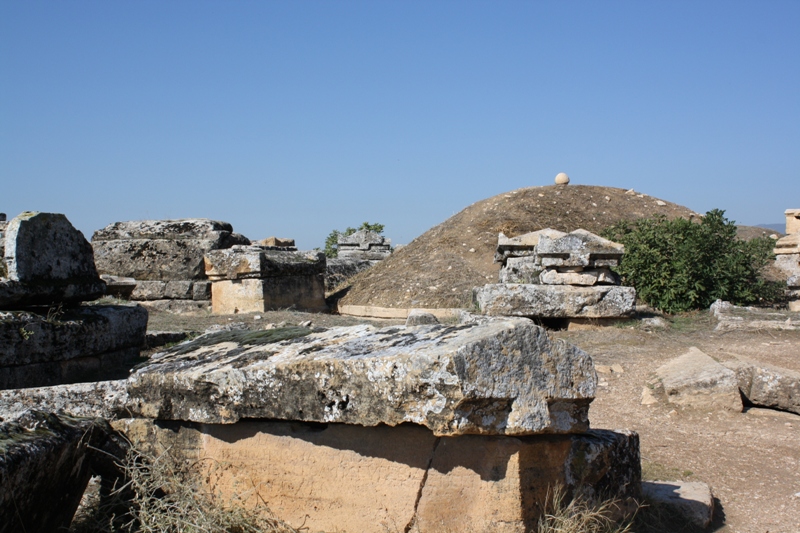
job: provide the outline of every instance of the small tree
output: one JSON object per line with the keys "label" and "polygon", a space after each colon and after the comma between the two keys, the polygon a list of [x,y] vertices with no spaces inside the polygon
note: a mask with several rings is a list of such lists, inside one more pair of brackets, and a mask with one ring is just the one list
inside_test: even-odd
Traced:
{"label": "small tree", "polygon": [[357,231],[363,230],[372,231],[382,235],[385,227],[383,224],[377,223],[372,224],[368,222],[364,222],[357,228],[348,227],[343,232],[335,229],[326,237],[324,252],[327,258],[334,258],[338,256],[338,249],[337,245],[340,237],[351,235]]}
{"label": "small tree", "polygon": [[778,301],[782,293],[782,285],[761,278],[760,271],[772,258],[773,241],[765,237],[746,241],[736,239],[736,225],[724,217],[724,211],[715,209],[708,212],[699,224],[682,218],[668,220],[664,217],[639,220],[633,223],[621,222],[604,231],[603,236],[625,245],[625,253],[617,270],[625,283],[636,288],[638,296],[652,306],[671,313],[709,307],[718,298],[737,304]]}

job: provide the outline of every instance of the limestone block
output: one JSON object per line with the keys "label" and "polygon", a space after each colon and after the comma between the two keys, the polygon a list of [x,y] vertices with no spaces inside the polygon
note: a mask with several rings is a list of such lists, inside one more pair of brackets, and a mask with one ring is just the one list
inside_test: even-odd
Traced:
{"label": "limestone block", "polygon": [[439,324],[439,321],[436,316],[431,313],[416,309],[412,309],[409,313],[406,322],[406,327],[413,326],[426,325]]}
{"label": "limestone block", "polygon": [[717,362],[697,348],[692,347],[687,353],[659,367],[655,373],[662,386],[667,399],[671,403],[689,407],[706,408],[721,408],[741,412],[743,408],[741,397],[739,393],[739,385],[736,373]]}
{"label": "limestone block", "polygon": [[211,282],[207,281],[195,281],[192,286],[192,300],[211,300]]}
{"label": "limestone block", "polygon": [[67,530],[92,473],[106,472],[114,466],[108,464],[124,458],[124,450],[106,422],[98,419],[78,419],[33,411],[23,419],[0,425],[0,520],[0,533],[31,532],[49,532]]}
{"label": "limestone block", "polygon": [[381,260],[391,255],[391,240],[373,231],[364,230],[360,230],[350,235],[343,235],[339,237],[337,245],[338,257],[345,259],[374,260]]}
{"label": "limestone block", "polygon": [[266,247],[293,248],[295,247],[295,239],[288,239],[273,237],[269,237],[264,239],[256,242],[258,245]]}
{"label": "limestone block", "polygon": [[775,266],[789,276],[800,276],[800,253],[793,253],[789,254],[782,254],[776,255],[775,262]]}
{"label": "limestone block", "polygon": [[540,283],[540,275],[543,269],[536,256],[524,256],[522,257],[508,257],[505,261],[505,265],[499,270],[499,283],[517,283],[536,284]]}
{"label": "limestone block", "polygon": [[788,369],[777,367],[746,359],[740,359],[724,365],[736,373],[739,389],[749,402],[757,406],[783,410],[800,414],[800,373]]}
{"label": "limestone block", "polygon": [[63,214],[25,212],[10,221],[5,231],[3,259],[0,271],[0,308],[16,308],[34,305],[47,305],[60,302],[72,303],[96,299],[105,293],[105,284],[99,277],[94,262],[91,246],[79,231],[73,227]]}
{"label": "limestone block", "polygon": [[165,299],[161,300],[156,300],[138,301],[139,304],[149,310],[159,312],[167,312],[176,314],[202,316],[210,314],[211,310],[211,302],[208,300],[186,300]]}
{"label": "limestone block", "polygon": [[607,268],[572,270],[563,270],[550,267],[543,270],[539,276],[539,283],[547,285],[566,285],[591,286],[599,284],[616,285],[618,280],[614,274]]}
{"label": "limestone block", "polygon": [[223,332],[203,337],[156,355],[129,377],[129,409],[138,416],[209,423],[232,423],[242,418],[263,418],[317,422],[339,422],[369,426],[413,422],[430,428],[437,435],[480,434],[518,435],[579,432],[588,429],[587,411],[596,389],[596,377],[590,355],[562,341],[550,341],[546,331],[527,319],[487,319],[457,326],[391,327],[379,329],[364,325],[310,332],[302,328]]}
{"label": "limestone block", "polygon": [[167,282],[163,281],[146,280],[136,281],[136,286],[131,294],[131,299],[139,301],[142,300],[159,300],[165,298],[166,286]]}
{"label": "limestone block", "polygon": [[789,235],[793,234],[800,233],[800,209],[788,209],[785,211],[786,221],[786,234]]}
{"label": "limestone block", "polygon": [[7,421],[15,419],[32,409],[61,413],[76,417],[98,417],[109,419],[127,415],[124,408],[127,397],[127,386],[125,380],[112,380],[95,382],[20,389],[0,390],[0,419]]}
{"label": "limestone block", "polygon": [[230,224],[206,219],[178,219],[117,222],[95,232],[92,239],[97,267],[101,273],[120,276],[132,277],[138,280],[188,280],[205,279],[203,255],[212,249],[228,248],[234,245],[247,245],[251,241],[242,235],[233,232]]}
{"label": "limestone block", "polygon": [[793,254],[800,254],[800,233],[794,233],[778,239],[775,243],[775,247],[773,251],[776,255]]}
{"label": "limestone block", "polygon": [[589,287],[541,285],[531,284],[491,284],[481,287],[476,287],[473,292],[474,302],[485,315],[566,318],[601,318],[626,316],[633,312],[635,300],[635,288],[629,287],[602,285]]}
{"label": "limestone block", "polygon": [[568,234],[549,228],[540,230],[528,233],[512,238],[506,237],[503,233],[499,233],[498,238],[498,243],[494,259],[496,262],[505,263],[506,259],[513,257],[524,257],[534,255],[538,243],[541,236],[544,235],[552,239],[558,239]]}
{"label": "limestone block", "polygon": [[768,329],[789,330],[800,330],[800,320],[792,312],[788,312],[772,309],[767,309],[751,307],[742,307],[733,305],[729,302],[718,300],[711,305],[710,310],[718,320],[718,324],[715,329],[720,331],[733,330],[764,330]]}
{"label": "limestone block", "polygon": [[167,299],[186,299],[191,300],[193,295],[192,287],[194,282],[185,280],[179,281],[174,280],[166,282],[164,297]]}
{"label": "limestone block", "polygon": [[714,511],[714,497],[708,485],[701,482],[669,481],[642,482],[642,495],[652,502],[669,508],[671,512],[680,516],[695,526],[703,529],[709,526],[712,520]]}
{"label": "limestone block", "polygon": [[326,267],[326,259],[324,254],[320,252],[302,252],[270,250],[255,246],[235,246],[229,249],[211,251],[205,255],[205,273],[210,281],[227,280],[254,279],[293,276],[318,276],[323,280]]}
{"label": "limestone block", "polygon": [[436,437],[427,429],[411,424],[389,427],[244,420],[232,425],[174,424],[137,419],[117,423],[138,446],[177,453],[202,467],[198,474],[208,490],[219,493],[223,502],[235,494],[250,495],[246,505],[264,509],[262,501],[268,501],[271,513],[295,527],[305,526],[310,531],[350,531],[364,533],[382,533],[386,531],[417,531],[424,533],[483,531],[521,533],[535,530],[548,489],[560,482],[569,492],[600,493],[628,502],[639,495],[640,476],[638,436],[631,432],[591,431],[585,434],[513,438],[485,436]]}
{"label": "limestone block", "polygon": [[128,300],[135,289],[137,284],[135,279],[127,277],[113,276],[104,274],[99,277],[106,283],[106,294],[115,297]]}
{"label": "limestone block", "polygon": [[65,310],[62,314],[50,316],[32,312],[14,311],[0,312],[0,389],[32,387],[54,385],[70,381],[95,380],[106,370],[115,370],[117,364],[131,361],[137,357],[144,342],[147,323],[147,310],[137,305],[96,306],[90,305]]}
{"label": "limestone block", "polygon": [[261,312],[269,310],[290,308],[322,313],[328,309],[324,299],[324,281],[322,275],[289,275],[281,277],[273,277],[262,279],[241,279],[214,281],[211,288],[212,298],[212,313],[217,314],[227,314]]}
{"label": "limestone block", "polygon": [[613,267],[618,266],[619,260],[624,253],[624,246],[582,229],[579,229],[556,239],[546,235],[541,236],[536,248],[536,253],[543,267]]}

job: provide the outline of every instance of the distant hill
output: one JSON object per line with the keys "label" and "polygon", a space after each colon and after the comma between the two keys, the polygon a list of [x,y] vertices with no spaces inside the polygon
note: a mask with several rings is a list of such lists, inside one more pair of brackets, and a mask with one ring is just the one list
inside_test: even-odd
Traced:
{"label": "distant hill", "polygon": [[616,188],[579,185],[553,185],[519,189],[476,202],[418,237],[385,260],[351,279],[349,290],[339,302],[344,305],[366,305],[395,308],[470,308],[472,287],[497,281],[499,267],[493,260],[499,231],[510,237],[549,227],[566,232],[581,228],[597,233],[620,220],[632,220],[660,215],[670,218],[699,216],[688,208],[640,193]]}
{"label": "distant hill", "polygon": [[767,228],[781,234],[786,230],[786,225],[785,221],[780,223],[768,224],[757,224],[757,227]]}

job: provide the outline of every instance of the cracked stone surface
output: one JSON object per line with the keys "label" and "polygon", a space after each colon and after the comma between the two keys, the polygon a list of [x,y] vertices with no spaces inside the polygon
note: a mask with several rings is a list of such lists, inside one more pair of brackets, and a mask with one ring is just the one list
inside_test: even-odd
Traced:
{"label": "cracked stone surface", "polygon": [[474,288],[473,300],[484,314],[494,316],[516,316],[562,318],[605,318],[626,316],[633,312],[635,300],[635,289],[631,287],[605,285],[589,286],[518,284],[490,284]]}
{"label": "cracked stone surface", "polygon": [[[436,436],[469,434],[524,435],[543,433],[577,433],[588,429],[588,407],[596,391],[596,376],[590,355],[565,342],[552,341],[544,330],[525,318],[484,319],[471,324],[376,328],[365,325],[310,332],[301,328],[255,332],[228,332],[205,336],[152,357],[151,362],[131,375],[128,382],[128,409],[137,416],[208,423],[233,423],[246,417],[317,422],[339,422],[369,426],[414,423],[428,427]],[[286,336],[274,343],[275,335]]]}

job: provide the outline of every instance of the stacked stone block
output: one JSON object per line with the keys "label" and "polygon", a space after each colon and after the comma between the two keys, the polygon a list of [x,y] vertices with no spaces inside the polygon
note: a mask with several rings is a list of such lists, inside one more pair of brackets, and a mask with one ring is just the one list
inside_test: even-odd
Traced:
{"label": "stacked stone block", "polygon": [[619,286],[619,278],[610,268],[617,266],[624,252],[623,246],[581,229],[566,233],[548,228],[513,238],[500,234],[494,261],[501,263],[498,283],[475,288],[474,301],[485,314],[551,318],[614,318],[629,315],[633,310],[636,292],[633,288]]}
{"label": "stacked stone block", "polygon": [[786,236],[776,241],[774,251],[776,257],[774,265],[788,276],[787,283],[787,295],[789,299],[789,309],[793,311],[800,311],[800,209],[787,209],[785,213],[786,217]]}

